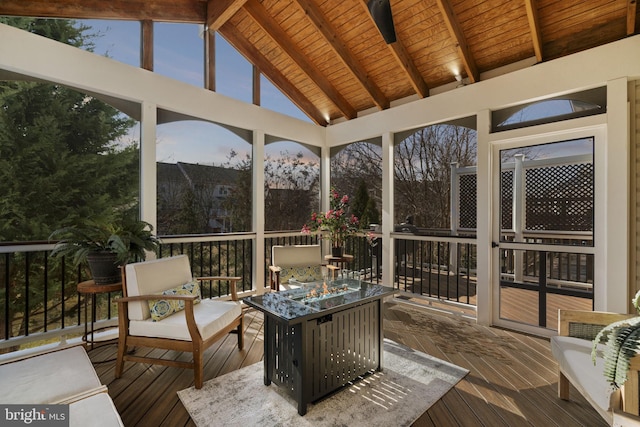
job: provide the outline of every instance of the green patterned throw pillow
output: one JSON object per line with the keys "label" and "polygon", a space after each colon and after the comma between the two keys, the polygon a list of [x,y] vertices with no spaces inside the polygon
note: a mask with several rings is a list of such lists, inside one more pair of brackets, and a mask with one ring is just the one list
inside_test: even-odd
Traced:
{"label": "green patterned throw pillow", "polygon": [[[168,300],[161,299],[157,300],[148,300],[151,317],[154,322],[161,320],[179,311],[184,310],[185,306],[185,302],[181,300]],[[197,297],[193,304],[196,304],[200,302],[201,297],[199,284],[197,280],[194,280],[183,285],[163,291],[160,295],[194,295]]]}
{"label": "green patterned throw pillow", "polygon": [[322,268],[319,264],[317,265],[292,266],[286,267],[281,267],[280,272],[280,283],[288,283],[291,279],[295,279],[297,281],[305,283],[319,281],[323,279]]}

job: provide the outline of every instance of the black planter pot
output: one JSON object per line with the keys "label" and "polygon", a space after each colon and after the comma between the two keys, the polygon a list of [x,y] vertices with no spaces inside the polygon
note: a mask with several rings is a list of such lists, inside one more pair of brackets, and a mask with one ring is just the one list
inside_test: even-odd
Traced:
{"label": "black planter pot", "polygon": [[335,257],[342,257],[344,253],[344,248],[341,246],[337,246],[339,247],[332,247],[332,256]]}
{"label": "black planter pot", "polygon": [[92,277],[96,284],[103,285],[117,283],[121,281],[121,274],[116,254],[107,252],[97,252],[88,255],[87,260],[91,271]]}

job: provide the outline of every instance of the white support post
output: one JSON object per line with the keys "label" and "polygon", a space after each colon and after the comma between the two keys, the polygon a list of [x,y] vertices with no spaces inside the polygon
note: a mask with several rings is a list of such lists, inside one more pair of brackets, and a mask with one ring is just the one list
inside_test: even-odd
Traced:
{"label": "white support post", "polygon": [[265,214],[264,171],[265,133],[261,130],[253,130],[252,153],[253,165],[252,176],[253,194],[252,209],[252,227],[256,237],[252,258],[253,265],[258,267],[253,269],[253,276],[252,280],[258,295],[265,293],[266,278],[263,266],[266,258],[265,249],[265,223],[264,218]]}
{"label": "white support post", "polygon": [[[458,162],[451,162],[450,167],[450,227],[452,236],[458,236],[459,212],[459,177],[457,172]],[[451,243],[449,257],[449,271],[457,272],[458,258],[458,243]]]}
{"label": "white support post", "polygon": [[491,123],[491,113],[488,109],[477,113],[477,140],[478,154],[477,177],[477,288],[476,318],[479,324],[488,325],[492,323],[493,307],[494,266],[497,261],[498,248],[492,248],[492,240],[499,238],[498,233],[495,229],[500,227],[495,224],[494,208],[498,204],[493,198],[493,179],[494,168],[499,166],[492,164],[492,149],[489,139]]}
{"label": "white support post", "polygon": [[[327,212],[330,208],[330,193],[331,187],[330,164],[330,147],[326,146],[321,147],[320,160],[321,173],[320,202],[320,208],[322,212]],[[331,243],[328,239],[324,239],[321,243],[323,254],[331,254]]]}
{"label": "white support post", "polygon": [[394,219],[393,174],[394,170],[393,157],[393,134],[389,132],[382,133],[382,237],[382,283],[388,286],[393,286],[395,275],[395,263],[394,242],[391,238],[391,234],[394,226]]}
{"label": "white support post", "polygon": [[[514,156],[515,164],[513,182],[513,191],[512,198],[513,202],[512,217],[512,227],[515,233],[514,242],[524,242],[524,230],[526,222],[526,210],[525,206],[526,200],[526,172],[524,166],[524,154],[518,154]],[[514,252],[514,276],[516,282],[522,282],[524,277],[524,255],[523,251],[518,250]]]}
{"label": "white support post", "polygon": [[[596,164],[596,208],[605,220],[601,228],[596,225],[594,239],[596,247],[596,260],[604,258],[604,269],[595,271],[594,308],[596,310],[625,313],[630,307],[629,301],[633,295],[630,289],[629,262],[633,262],[629,257],[629,205],[631,200],[628,196],[630,189],[630,165],[629,161],[630,145],[630,112],[627,77],[621,77],[607,82],[607,123],[605,143],[596,143],[596,159],[604,159],[604,161]],[[598,179],[600,171],[604,171],[604,179]],[[605,146],[606,153],[599,154]],[[601,188],[604,180],[605,187]]]}
{"label": "white support post", "polygon": [[[156,104],[144,101],[141,104],[141,117],[140,124],[141,128],[140,151],[140,170],[139,174],[140,178],[140,218],[154,226],[154,234],[157,234],[157,178],[156,145],[157,109]],[[148,253],[146,259],[154,259],[156,254]]]}

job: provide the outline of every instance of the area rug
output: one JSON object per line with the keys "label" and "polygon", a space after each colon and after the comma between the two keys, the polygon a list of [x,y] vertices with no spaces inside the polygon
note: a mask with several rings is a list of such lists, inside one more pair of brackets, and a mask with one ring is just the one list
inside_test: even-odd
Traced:
{"label": "area rug", "polygon": [[178,395],[196,425],[200,427],[221,425],[250,427],[254,425],[275,426],[363,426],[370,427],[375,419],[375,425],[409,426],[416,420],[469,372],[465,369],[385,339],[384,348],[384,368],[382,372],[374,372],[344,387],[337,392],[308,406],[306,416],[298,415],[296,402],[276,385],[265,386],[263,382],[263,363],[260,362],[205,382],[200,390],[192,388],[179,391]]}

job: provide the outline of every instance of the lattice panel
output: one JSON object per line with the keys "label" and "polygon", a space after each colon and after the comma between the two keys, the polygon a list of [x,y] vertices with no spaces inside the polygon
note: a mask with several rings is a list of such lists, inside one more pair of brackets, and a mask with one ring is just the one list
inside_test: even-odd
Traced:
{"label": "lattice panel", "polygon": [[459,219],[458,228],[464,228],[475,229],[477,225],[477,178],[475,174],[459,175],[459,199],[458,203]]}
{"label": "lattice panel", "polygon": [[501,171],[501,226],[503,230],[507,230],[512,229],[513,213],[513,179],[514,171]]}
{"label": "lattice panel", "polygon": [[526,230],[581,231],[593,231],[594,195],[594,170],[592,164],[574,164],[532,169],[526,169]]}

